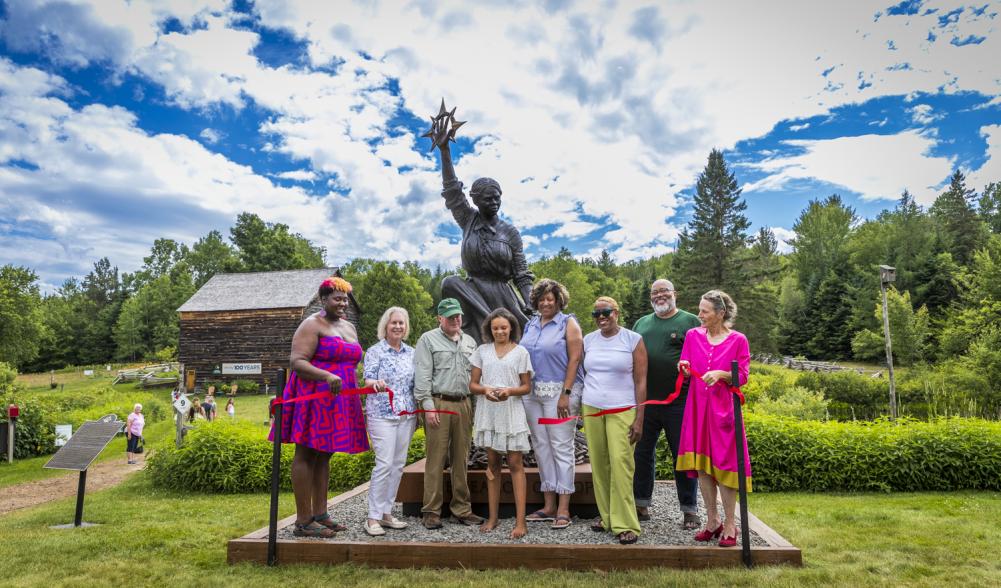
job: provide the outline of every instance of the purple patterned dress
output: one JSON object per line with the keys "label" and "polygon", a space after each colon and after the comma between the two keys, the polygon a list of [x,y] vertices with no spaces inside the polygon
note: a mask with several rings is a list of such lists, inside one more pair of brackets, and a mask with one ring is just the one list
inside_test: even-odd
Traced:
{"label": "purple patterned dress", "polygon": [[[359,453],[369,450],[367,433],[360,398],[360,396],[347,396],[325,397],[283,405],[282,424],[282,442],[301,444],[324,453]],[[338,337],[320,336],[316,350],[310,363],[314,366],[339,376],[343,382],[343,390],[357,386],[356,367],[363,354],[362,347],[357,343],[348,342]],[[283,393],[283,399],[287,400],[323,391],[330,391],[328,382],[300,379],[294,370]]]}

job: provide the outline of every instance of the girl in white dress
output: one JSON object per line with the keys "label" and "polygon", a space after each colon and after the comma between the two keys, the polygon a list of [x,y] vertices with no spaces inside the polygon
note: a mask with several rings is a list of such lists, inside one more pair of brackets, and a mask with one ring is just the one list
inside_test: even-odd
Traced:
{"label": "girl in white dress", "polygon": [[506,455],[511,474],[516,510],[516,523],[510,537],[517,540],[527,533],[526,519],[526,479],[521,454],[530,450],[530,433],[524,408],[520,398],[515,398],[529,393],[531,389],[532,367],[528,350],[517,343],[520,338],[520,324],[510,311],[502,308],[489,313],[481,328],[484,344],[478,347],[469,358],[472,365],[470,391],[477,396],[474,420],[474,444],[487,448],[488,460],[487,479],[488,483],[489,519],[480,527],[483,532],[492,531],[497,525],[502,479],[501,455]]}

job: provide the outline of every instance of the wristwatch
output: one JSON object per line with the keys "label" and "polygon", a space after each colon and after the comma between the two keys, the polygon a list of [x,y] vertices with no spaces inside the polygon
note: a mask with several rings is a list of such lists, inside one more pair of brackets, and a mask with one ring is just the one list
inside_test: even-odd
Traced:
{"label": "wristwatch", "polygon": [[572,392],[571,389],[567,388],[568,389],[564,389],[564,395],[571,395]]}

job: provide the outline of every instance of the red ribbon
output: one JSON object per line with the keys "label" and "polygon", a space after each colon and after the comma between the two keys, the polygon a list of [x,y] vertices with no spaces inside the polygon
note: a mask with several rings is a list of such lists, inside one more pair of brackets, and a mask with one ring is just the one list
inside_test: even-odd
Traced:
{"label": "red ribbon", "polygon": [[[597,417],[624,412],[640,406],[651,405],[665,405],[670,404],[677,399],[681,392],[686,377],[680,369],[676,381],[674,391],[664,400],[648,400],[639,404],[603,410],[592,414],[581,416],[590,417]],[[565,423],[574,420],[579,417],[573,416],[572,417],[554,418],[539,418],[537,422],[541,425],[553,425]],[[738,387],[727,384],[728,388],[739,397],[742,406],[745,402],[745,398]],[[691,368],[689,368],[691,376],[697,378],[702,378],[702,374]]]}
{"label": "red ribbon", "polygon": [[[329,397],[333,396],[330,392],[325,391],[302,396],[287,400],[278,400],[276,397],[271,404],[271,414],[274,414],[274,406],[278,404],[291,404],[324,397]],[[367,387],[341,390],[338,395],[366,395],[380,392],[372,386]],[[414,415],[422,413],[436,413],[443,414],[458,415],[457,412],[445,410],[415,410],[411,411],[394,411],[395,416],[403,416]],[[393,405],[394,393],[388,386],[385,390],[389,396],[390,408]]]}

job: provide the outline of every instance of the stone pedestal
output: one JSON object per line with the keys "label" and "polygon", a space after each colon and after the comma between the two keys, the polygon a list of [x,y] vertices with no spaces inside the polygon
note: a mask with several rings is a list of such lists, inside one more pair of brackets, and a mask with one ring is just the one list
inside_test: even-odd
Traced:
{"label": "stone pedestal", "polygon": [[[408,516],[420,516],[423,499],[423,483],[425,459],[405,467],[396,500],[403,503],[403,513]],[[590,463],[575,466],[575,484],[576,492],[571,496],[570,507],[571,515],[586,519],[598,517],[594,494]],[[488,511],[487,479],[485,470],[469,470],[467,476],[473,511],[482,516],[486,516]],[[543,506],[544,497],[540,489],[538,468],[525,468],[527,485],[526,512],[531,513]],[[499,516],[503,518],[515,516],[515,509],[512,483],[509,471],[505,468],[502,473],[502,483]],[[442,516],[449,516],[448,505],[451,495],[450,470],[445,470],[444,477],[445,497]]]}

